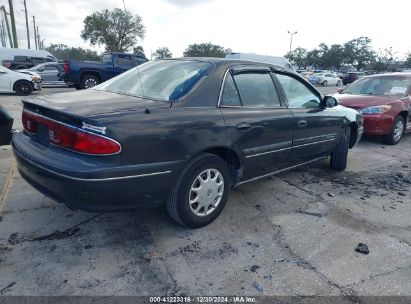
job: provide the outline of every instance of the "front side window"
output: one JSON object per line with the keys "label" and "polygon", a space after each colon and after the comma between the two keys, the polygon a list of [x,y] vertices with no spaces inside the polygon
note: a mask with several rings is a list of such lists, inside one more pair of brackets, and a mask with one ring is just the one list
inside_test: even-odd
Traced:
{"label": "front side window", "polygon": [[268,73],[248,72],[250,73],[243,73],[235,75],[234,79],[238,89],[240,97],[241,97],[242,105],[248,107],[280,107],[280,101],[270,74]]}
{"label": "front side window", "polygon": [[276,74],[277,77],[283,89],[287,99],[290,108],[318,108],[320,105],[320,98],[311,91],[308,87],[298,80],[290,76],[281,74]]}
{"label": "front side window", "polygon": [[179,60],[159,60],[146,63],[138,66],[93,88],[93,89],[106,91],[121,94],[158,100],[169,101],[174,101],[188,93],[191,89],[201,78],[206,76],[213,65],[207,62]]}

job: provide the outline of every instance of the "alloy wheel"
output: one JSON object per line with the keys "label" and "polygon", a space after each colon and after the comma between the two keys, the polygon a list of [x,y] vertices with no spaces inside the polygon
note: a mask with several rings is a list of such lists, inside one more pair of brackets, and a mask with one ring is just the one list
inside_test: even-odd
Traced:
{"label": "alloy wheel", "polygon": [[393,137],[395,142],[399,141],[401,138],[404,131],[404,123],[402,119],[398,120],[394,128],[394,130]]}

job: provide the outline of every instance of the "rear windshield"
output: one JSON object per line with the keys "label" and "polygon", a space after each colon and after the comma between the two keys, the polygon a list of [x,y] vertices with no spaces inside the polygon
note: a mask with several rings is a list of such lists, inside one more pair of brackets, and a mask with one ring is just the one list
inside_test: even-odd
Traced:
{"label": "rear windshield", "polygon": [[192,61],[164,60],[159,60],[146,63],[132,69],[93,88],[93,89],[146,98],[165,101],[174,101],[185,95],[194,85],[199,79],[208,74],[212,64],[206,62]]}

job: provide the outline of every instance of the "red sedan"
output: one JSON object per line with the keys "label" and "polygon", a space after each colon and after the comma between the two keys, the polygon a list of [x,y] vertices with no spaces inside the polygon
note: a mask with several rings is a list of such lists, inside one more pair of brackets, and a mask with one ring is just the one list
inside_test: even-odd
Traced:
{"label": "red sedan", "polygon": [[355,82],[343,90],[339,90],[339,93],[334,95],[341,105],[358,110],[364,117],[364,133],[372,135],[382,135],[386,143],[394,145],[400,141],[404,133],[411,132],[411,73],[392,73],[390,74],[385,74],[369,76],[361,79]]}

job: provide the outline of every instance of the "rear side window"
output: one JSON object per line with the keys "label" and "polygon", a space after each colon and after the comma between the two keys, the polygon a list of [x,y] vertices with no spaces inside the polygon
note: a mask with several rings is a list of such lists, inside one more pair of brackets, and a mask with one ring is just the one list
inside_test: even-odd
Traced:
{"label": "rear side window", "polygon": [[225,106],[241,106],[241,102],[234,82],[232,76],[228,73],[226,77],[222,95],[221,104]]}
{"label": "rear side window", "polygon": [[116,63],[122,65],[132,65],[132,56],[130,55],[122,54],[118,54],[116,58]]}
{"label": "rear side window", "polygon": [[248,72],[250,73],[242,73],[234,76],[235,83],[236,83],[243,106],[250,107],[280,107],[280,101],[270,74],[268,73]]}
{"label": "rear side window", "polygon": [[29,58],[26,56],[14,56],[14,61],[23,62],[29,61]]}
{"label": "rear side window", "polygon": [[33,65],[37,65],[41,63],[44,63],[45,62],[45,58],[37,57],[32,57],[32,61]]}

